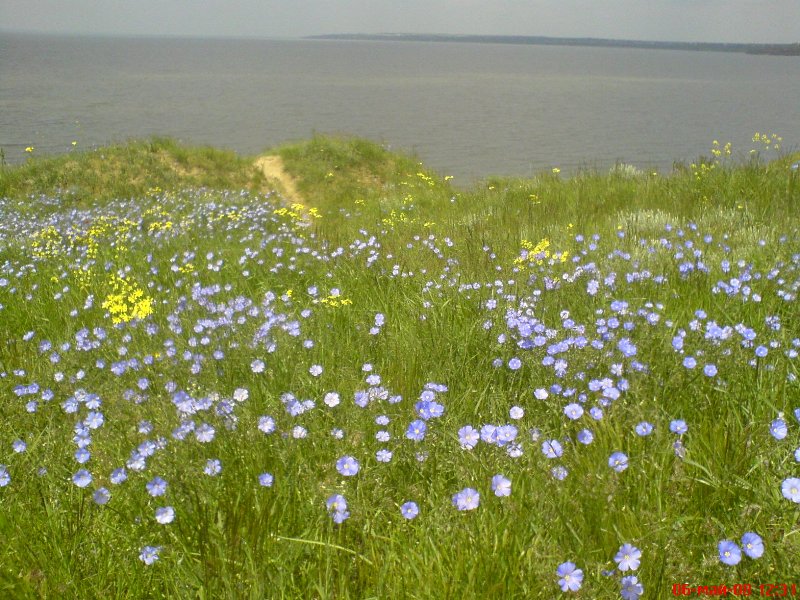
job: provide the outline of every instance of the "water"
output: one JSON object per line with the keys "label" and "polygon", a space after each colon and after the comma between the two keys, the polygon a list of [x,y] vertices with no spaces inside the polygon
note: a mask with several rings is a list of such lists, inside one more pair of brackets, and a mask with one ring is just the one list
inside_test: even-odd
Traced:
{"label": "water", "polygon": [[157,134],[172,136],[190,144],[210,144],[252,154],[284,142],[308,138],[315,133],[343,133],[367,137],[396,149],[415,152],[429,166],[466,182],[492,174],[527,175],[556,166],[568,171],[583,166],[606,168],[618,162],[668,170],[675,160],[689,160],[709,151],[712,140],[733,141],[735,154],[747,155],[755,130],[782,134],[787,149],[800,145],[800,62],[797,58],[700,52],[440,43],[261,40],[152,39],[29,36],[2,34],[0,38],[0,144],[10,162],[25,160],[25,146],[34,145],[38,154],[66,152],[74,139],[81,148]]}

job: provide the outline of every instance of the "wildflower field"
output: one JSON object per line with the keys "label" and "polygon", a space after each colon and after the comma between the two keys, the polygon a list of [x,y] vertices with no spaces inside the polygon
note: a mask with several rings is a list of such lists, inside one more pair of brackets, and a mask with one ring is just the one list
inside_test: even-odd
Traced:
{"label": "wildflower field", "polygon": [[468,188],[368,141],[319,137],[277,150],[303,201],[286,201],[245,157],[158,140],[39,158],[0,171],[0,598],[665,598],[676,584],[717,586],[786,584],[800,586],[800,177],[795,156],[778,151],[776,137],[758,134],[751,153],[715,143],[709,156],[659,175],[623,165],[609,172],[545,173],[530,179],[493,178]]}

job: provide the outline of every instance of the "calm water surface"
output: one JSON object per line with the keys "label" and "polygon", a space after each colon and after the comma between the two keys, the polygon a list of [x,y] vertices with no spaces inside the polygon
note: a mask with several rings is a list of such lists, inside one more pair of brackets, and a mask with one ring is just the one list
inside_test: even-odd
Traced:
{"label": "calm water surface", "polygon": [[667,170],[675,160],[686,160],[708,151],[712,140],[732,141],[735,150],[747,154],[754,131],[770,131],[783,135],[787,149],[800,146],[800,62],[797,58],[675,51],[436,43],[326,41],[73,38],[0,34],[0,145],[11,162],[23,160],[25,146],[34,145],[39,153],[66,152],[74,139],[80,148],[156,134],[173,136],[187,143],[211,144],[253,154],[283,142],[307,138],[314,133],[354,133],[417,154],[428,165],[465,182],[492,174],[528,175],[555,166],[568,170],[583,166],[606,168],[619,161]]}

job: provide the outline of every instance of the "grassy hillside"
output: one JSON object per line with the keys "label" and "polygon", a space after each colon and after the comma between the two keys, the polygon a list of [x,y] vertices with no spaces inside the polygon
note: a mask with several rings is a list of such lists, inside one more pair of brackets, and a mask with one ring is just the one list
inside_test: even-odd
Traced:
{"label": "grassy hillside", "polygon": [[27,163],[0,171],[0,517],[0,594],[10,598],[455,598],[551,598],[568,593],[583,598],[668,597],[674,585],[752,584],[791,583],[800,569],[800,423],[799,361],[800,179],[793,156],[771,159],[764,147],[745,164],[735,164],[715,145],[709,155],[669,174],[643,173],[629,167],[567,178],[553,171],[527,180],[492,178],[468,190],[410,158],[362,140],[318,138],[276,149],[304,202],[285,203],[246,157],[159,140]]}

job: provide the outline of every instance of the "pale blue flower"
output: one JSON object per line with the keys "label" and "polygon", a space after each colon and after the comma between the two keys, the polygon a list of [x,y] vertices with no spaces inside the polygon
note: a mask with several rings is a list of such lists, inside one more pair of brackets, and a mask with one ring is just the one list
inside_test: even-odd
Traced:
{"label": "pale blue flower", "polygon": [[400,508],[401,513],[404,518],[410,520],[414,519],[418,515],[419,511],[418,505],[414,501],[410,501],[403,504]]}
{"label": "pale blue flower", "polygon": [[628,543],[621,546],[614,558],[615,562],[617,562],[619,570],[623,572],[630,570],[635,570],[639,567],[642,554],[640,550],[634,546]]}
{"label": "pale blue flower", "polygon": [[152,565],[155,561],[159,559],[159,553],[161,550],[160,546],[156,547],[150,546],[145,546],[141,549],[139,557],[141,561],[148,565]]}
{"label": "pale blue flower", "polygon": [[491,487],[495,494],[495,495],[499,497],[510,496],[511,492],[511,480],[510,480],[501,474],[496,474],[492,479]]}
{"label": "pale blue flower", "polygon": [[336,461],[336,468],[339,473],[345,476],[353,476],[357,474],[360,468],[358,461],[353,456],[343,456]]}
{"label": "pale blue flower", "polygon": [[741,543],[743,551],[749,558],[754,559],[760,558],[764,552],[764,546],[762,538],[757,534],[753,532],[747,532],[742,536]]}
{"label": "pale blue flower", "polygon": [[554,439],[546,440],[542,445],[542,453],[548,458],[553,459],[561,457],[563,453],[563,449],[559,441]]}
{"label": "pale blue flower", "polygon": [[88,471],[84,469],[79,469],[73,476],[72,480],[75,485],[81,488],[87,487],[92,481],[92,475]]}
{"label": "pale blue flower", "polygon": [[608,460],[608,465],[612,468],[617,472],[621,472],[628,468],[628,457],[624,453],[620,452],[615,452],[611,454]]}
{"label": "pale blue flower", "polygon": [[584,575],[582,570],[577,568],[574,562],[565,562],[558,566],[556,574],[559,578],[559,585],[564,592],[571,591],[578,591],[581,587]]}
{"label": "pale blue flower", "polygon": [[718,543],[719,558],[722,563],[731,566],[737,565],[741,560],[741,549],[733,542],[729,540],[723,540]]}
{"label": "pale blue flower", "polygon": [[453,496],[452,501],[454,506],[460,511],[474,510],[480,505],[480,496],[476,489],[470,488],[465,488]]}
{"label": "pale blue flower", "polygon": [[168,524],[173,522],[175,517],[175,513],[174,508],[170,506],[156,508],[155,517],[156,521],[160,524]]}

